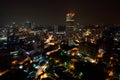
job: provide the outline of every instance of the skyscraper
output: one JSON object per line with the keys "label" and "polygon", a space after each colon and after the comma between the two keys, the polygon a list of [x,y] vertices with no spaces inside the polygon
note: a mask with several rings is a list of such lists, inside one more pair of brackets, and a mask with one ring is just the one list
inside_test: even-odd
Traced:
{"label": "skyscraper", "polygon": [[74,12],[70,12],[66,14],[66,31],[68,36],[69,36],[73,33],[75,24],[74,21],[75,23],[74,16],[75,18],[75,13]]}
{"label": "skyscraper", "polygon": [[26,21],[25,26],[27,28],[31,28],[31,22],[30,21]]}

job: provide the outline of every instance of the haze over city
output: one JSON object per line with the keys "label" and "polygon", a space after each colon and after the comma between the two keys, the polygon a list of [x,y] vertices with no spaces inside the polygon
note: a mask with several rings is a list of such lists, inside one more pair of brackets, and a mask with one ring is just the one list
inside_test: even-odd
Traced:
{"label": "haze over city", "polygon": [[66,13],[71,11],[75,12],[76,16],[76,22],[78,22],[81,24],[119,24],[120,22],[120,6],[118,1],[116,0],[108,0],[110,1],[104,0],[84,0],[86,1],[80,0],[3,0],[1,1],[0,2],[0,23],[1,25],[9,23],[14,21],[18,23],[19,24],[23,23],[27,20],[33,21],[34,22],[38,24],[65,24],[65,19]]}

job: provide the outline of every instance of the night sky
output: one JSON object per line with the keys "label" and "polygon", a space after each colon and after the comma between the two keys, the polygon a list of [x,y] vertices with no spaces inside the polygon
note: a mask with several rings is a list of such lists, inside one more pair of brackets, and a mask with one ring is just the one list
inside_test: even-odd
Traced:
{"label": "night sky", "polygon": [[10,23],[14,21],[19,24],[21,24],[25,22],[27,20],[34,22],[38,24],[65,24],[65,19],[66,13],[71,11],[76,13],[76,17],[75,20],[81,24],[120,24],[120,2],[117,2],[120,0],[4,0],[0,0],[0,24],[6,24]]}

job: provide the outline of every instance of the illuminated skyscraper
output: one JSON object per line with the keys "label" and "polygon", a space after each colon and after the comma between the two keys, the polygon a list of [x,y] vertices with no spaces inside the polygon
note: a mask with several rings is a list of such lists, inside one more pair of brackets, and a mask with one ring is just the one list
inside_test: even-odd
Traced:
{"label": "illuminated skyscraper", "polygon": [[75,25],[74,22],[75,22],[74,17],[75,17],[75,13],[71,12],[70,12],[66,14],[66,31],[68,36],[72,33],[73,33]]}

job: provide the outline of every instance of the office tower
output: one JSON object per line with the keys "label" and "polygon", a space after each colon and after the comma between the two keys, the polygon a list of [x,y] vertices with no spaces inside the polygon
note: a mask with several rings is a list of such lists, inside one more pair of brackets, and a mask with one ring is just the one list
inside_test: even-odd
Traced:
{"label": "office tower", "polygon": [[25,26],[27,28],[31,28],[31,22],[30,21],[26,21]]}
{"label": "office tower", "polygon": [[74,17],[75,17],[75,13],[74,12],[70,12],[66,14],[66,31],[68,36],[69,36],[73,33],[75,25],[74,22],[75,22]]}

